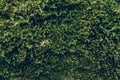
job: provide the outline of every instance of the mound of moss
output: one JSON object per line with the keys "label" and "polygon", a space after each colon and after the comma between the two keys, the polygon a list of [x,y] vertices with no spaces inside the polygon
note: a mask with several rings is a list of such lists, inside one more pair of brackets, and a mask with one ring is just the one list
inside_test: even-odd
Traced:
{"label": "mound of moss", "polygon": [[0,3],[0,80],[119,80],[120,78],[120,19],[119,2],[114,0],[57,0],[1,0]]}

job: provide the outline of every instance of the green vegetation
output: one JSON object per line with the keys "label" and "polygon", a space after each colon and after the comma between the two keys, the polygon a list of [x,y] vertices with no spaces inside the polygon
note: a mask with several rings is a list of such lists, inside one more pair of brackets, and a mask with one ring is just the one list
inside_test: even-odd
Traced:
{"label": "green vegetation", "polygon": [[120,78],[120,5],[119,0],[0,0],[0,80],[119,80]]}

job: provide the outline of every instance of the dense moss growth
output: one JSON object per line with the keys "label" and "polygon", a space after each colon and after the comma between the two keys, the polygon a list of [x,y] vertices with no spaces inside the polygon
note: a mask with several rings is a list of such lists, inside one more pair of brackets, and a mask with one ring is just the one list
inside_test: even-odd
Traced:
{"label": "dense moss growth", "polygon": [[119,80],[120,78],[120,16],[119,5],[120,5],[118,0],[0,0],[0,80]]}

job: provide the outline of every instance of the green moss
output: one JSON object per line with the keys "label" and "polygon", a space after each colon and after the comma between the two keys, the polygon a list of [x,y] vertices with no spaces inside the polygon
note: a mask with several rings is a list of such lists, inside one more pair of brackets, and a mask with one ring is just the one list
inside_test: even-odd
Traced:
{"label": "green moss", "polygon": [[0,3],[0,66],[0,80],[79,80],[77,79],[84,80],[118,80],[120,77],[120,37],[120,24],[119,4],[114,0],[74,0],[58,0],[60,1],[52,0],[48,0],[44,1],[40,0],[27,1],[21,0],[23,1],[13,0],[1,0]]}

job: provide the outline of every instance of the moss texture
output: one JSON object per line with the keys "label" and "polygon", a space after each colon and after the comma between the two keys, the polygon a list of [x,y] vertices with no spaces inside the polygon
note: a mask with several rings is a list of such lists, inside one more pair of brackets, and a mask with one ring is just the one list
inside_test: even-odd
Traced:
{"label": "moss texture", "polygon": [[120,4],[118,0],[60,0],[0,0],[0,80],[119,80],[120,78],[120,14],[119,7],[120,9]]}

